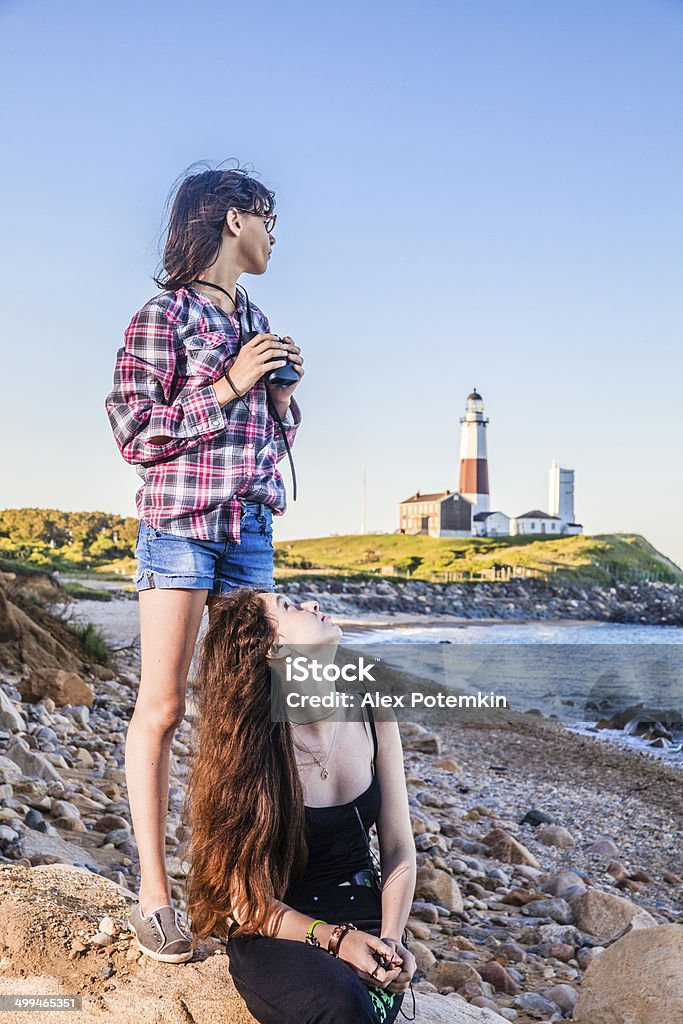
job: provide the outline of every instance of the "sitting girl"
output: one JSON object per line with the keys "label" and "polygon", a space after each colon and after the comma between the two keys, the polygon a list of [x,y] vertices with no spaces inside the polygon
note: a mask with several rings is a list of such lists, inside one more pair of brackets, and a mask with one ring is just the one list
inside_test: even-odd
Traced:
{"label": "sitting girl", "polygon": [[[202,643],[195,690],[198,718],[197,747],[187,788],[186,816],[191,832],[185,893],[194,944],[214,934],[226,939],[230,975],[253,1016],[262,1024],[389,1024],[395,1020],[416,965],[403,940],[415,888],[416,863],[398,726],[394,716],[375,722],[370,708],[360,709],[360,696],[351,707],[290,707],[272,669],[292,654],[333,663],[342,630],[313,601],[297,605],[281,594],[241,589],[215,600]],[[382,885],[374,864],[368,834],[375,821],[379,840]],[[336,692],[332,682],[307,680],[305,694],[323,696]]]}

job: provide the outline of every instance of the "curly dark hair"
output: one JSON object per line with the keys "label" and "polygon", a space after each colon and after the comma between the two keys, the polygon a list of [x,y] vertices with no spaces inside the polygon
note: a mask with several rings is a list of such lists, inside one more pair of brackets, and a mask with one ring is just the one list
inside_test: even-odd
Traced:
{"label": "curly dark hair", "polygon": [[272,699],[278,702],[277,688],[272,692],[267,654],[277,642],[277,630],[259,591],[242,588],[216,598],[210,611],[209,624],[202,640],[198,668],[193,684],[198,720],[186,793],[183,818],[190,835],[185,858],[190,865],[185,882],[187,908],[194,945],[213,934],[227,938],[228,919],[236,909],[242,924],[233,934],[243,934],[261,930],[272,913],[272,899],[281,900],[291,880],[303,876],[308,858],[303,791],[294,754],[293,740],[282,704],[273,711]]}
{"label": "curly dark hair", "polygon": [[198,274],[213,264],[218,255],[226,212],[230,207],[266,216],[271,215],[275,207],[275,193],[253,177],[244,166],[231,169],[209,168],[197,173],[187,173],[204,162],[186,168],[172,188],[166,203],[165,212],[171,207],[166,233],[166,240],[163,256],[163,267],[152,279],[163,290],[176,290],[195,280]]}

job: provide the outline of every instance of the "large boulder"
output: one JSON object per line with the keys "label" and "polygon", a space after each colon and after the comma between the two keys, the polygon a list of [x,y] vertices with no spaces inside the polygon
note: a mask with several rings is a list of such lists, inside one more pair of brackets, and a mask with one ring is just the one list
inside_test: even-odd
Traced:
{"label": "large boulder", "polygon": [[415,894],[416,898],[440,904],[449,910],[461,913],[464,908],[463,898],[458,883],[452,875],[442,869],[429,866],[422,866],[417,869],[416,887]]}
{"label": "large boulder", "polygon": [[662,1024],[683,1021],[683,928],[675,923],[633,931],[616,941],[589,965],[584,977],[574,1011],[574,1024]]}
{"label": "large boulder", "polygon": [[39,751],[33,750],[22,736],[16,735],[5,751],[6,757],[16,763],[25,775],[52,781],[62,781],[59,773],[52,763]]}
{"label": "large boulder", "polygon": [[94,871],[98,870],[103,859],[105,851],[100,851],[92,847],[81,846],[57,836],[49,835],[30,828],[15,841],[14,847],[18,856],[30,861],[31,865],[65,864],[84,867]]}
{"label": "large boulder", "polygon": [[[210,940],[199,944],[191,961],[182,965],[162,964],[137,954],[131,934],[124,928],[134,895],[117,884],[87,870],[61,864],[29,868],[0,864],[0,994],[81,995],[83,1008],[77,1015],[82,1024],[233,1024],[255,1024],[230,977],[224,943]],[[474,1007],[458,997],[419,992],[415,994],[419,1024],[500,1024],[501,1018],[490,1010]],[[40,1024],[65,1024],[63,1011],[42,1011]],[[111,938],[105,947],[91,941],[104,931]],[[409,1015],[412,1003],[409,993],[404,1007]]]}
{"label": "large boulder", "polygon": [[439,755],[442,749],[440,735],[433,733],[428,733],[424,735],[418,735],[403,741],[403,746],[404,750],[417,752],[434,755]]}
{"label": "large boulder", "polygon": [[569,831],[561,826],[555,825],[547,825],[538,831],[537,838],[543,845],[555,847],[563,849],[575,846],[575,840]]}
{"label": "large boulder", "polygon": [[68,600],[68,594],[52,575],[46,572],[36,571],[12,573],[4,574],[9,599],[15,601],[19,598],[45,605],[60,604]]}
{"label": "large boulder", "polygon": [[574,914],[576,926],[582,931],[586,932],[601,945],[606,946],[613,942],[628,931],[658,926],[656,919],[646,911],[624,898],[589,887],[585,892],[570,898],[569,903]]}
{"label": "large boulder", "polygon": [[540,868],[540,864],[527,848],[502,828],[494,828],[482,839],[482,843],[490,848],[490,856],[506,863],[528,865],[535,868]]}
{"label": "large boulder", "polygon": [[452,960],[442,960],[436,962],[426,973],[427,980],[440,988],[452,987],[456,989],[468,983],[481,983],[482,979],[478,972],[471,964]]}
{"label": "large boulder", "polygon": [[0,728],[12,732],[26,732],[26,722],[16,705],[11,701],[2,688],[0,683]]}
{"label": "large boulder", "polygon": [[541,881],[539,886],[544,893],[565,899],[578,894],[587,888],[586,884],[583,878],[575,872],[565,869],[546,876]]}
{"label": "large boulder", "polygon": [[421,974],[426,974],[429,969],[436,963],[436,957],[430,948],[420,941],[415,940],[408,943],[408,948],[415,958],[417,969]]}
{"label": "large boulder", "polygon": [[36,703],[45,698],[51,698],[57,706],[68,705],[74,706],[81,705],[91,706],[94,699],[94,691],[77,673],[49,667],[33,670],[28,678],[19,683],[22,700],[32,703]]}
{"label": "large boulder", "polygon": [[0,754],[0,785],[7,783],[14,783],[23,777],[23,773],[21,768],[16,761]]}

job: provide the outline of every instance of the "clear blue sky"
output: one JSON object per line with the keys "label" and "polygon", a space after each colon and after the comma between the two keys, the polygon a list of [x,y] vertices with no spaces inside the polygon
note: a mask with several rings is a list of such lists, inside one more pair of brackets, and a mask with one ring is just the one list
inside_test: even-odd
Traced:
{"label": "clear blue sky", "polygon": [[575,468],[576,514],[587,532],[638,531],[682,564],[682,359],[683,3],[668,0],[474,0],[437,3],[224,3],[44,3],[0,2],[3,142],[0,188],[5,243],[0,256],[4,289],[1,507],[33,506],[101,510],[133,515],[138,476],[118,455],[104,409],[115,356],[130,316],[152,295],[164,201],[176,176],[195,159],[248,161],[277,195],[277,244],[266,275],[241,279],[279,334],[291,334],[303,348],[307,372],[299,393],[304,419],[295,450],[301,493],[284,518],[276,519],[276,539],[359,530],[363,464],[367,466],[367,529],[394,530],[398,501],[415,492],[458,487],[459,422],[467,393],[476,385],[486,404],[492,507],[514,515],[545,505],[550,460]]}

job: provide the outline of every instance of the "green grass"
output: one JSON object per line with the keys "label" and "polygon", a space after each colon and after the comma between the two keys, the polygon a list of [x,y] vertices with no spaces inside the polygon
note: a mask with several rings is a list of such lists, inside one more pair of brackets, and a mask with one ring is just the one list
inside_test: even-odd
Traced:
{"label": "green grass", "polygon": [[130,575],[135,571],[136,561],[132,551],[130,555],[116,560],[91,558],[74,559],[66,556],[58,551],[45,553],[30,560],[22,556],[20,552],[25,551],[26,545],[18,545],[16,554],[6,549],[0,557],[0,570],[25,574],[50,574],[56,571],[63,575],[82,575],[86,576],[95,574],[105,579],[118,580],[123,575]]}
{"label": "green grass", "polygon": [[0,570],[9,573],[15,573],[19,575],[42,575],[52,570],[38,567],[33,563],[17,558],[4,556],[0,556]]}
{"label": "green grass", "polygon": [[112,595],[109,591],[98,590],[84,586],[77,582],[68,582],[61,585],[72,596],[76,598],[86,599],[107,602],[113,600]]}
{"label": "green grass", "polygon": [[[683,571],[638,534],[602,534],[565,537],[493,537],[437,538],[388,533],[312,538],[278,543],[275,547],[275,576],[278,581],[309,580],[339,576],[349,580],[366,581],[380,577],[398,582],[408,578],[429,581],[506,579],[527,576],[548,578],[553,584],[575,586],[608,585],[619,581],[634,583],[650,580],[683,583]],[[40,566],[6,552],[0,556],[0,570],[31,574],[59,569],[63,575],[84,573],[84,584],[91,573],[128,585],[137,563],[132,555],[114,560],[93,561],[88,573],[84,564],[71,563],[56,554],[51,565]],[[109,595],[75,582],[64,585],[73,596],[107,600]]]}
{"label": "green grass", "polygon": [[401,578],[430,580],[494,578],[495,566],[499,567],[501,579],[522,575],[546,577],[555,583],[580,585],[607,584],[617,581],[637,582],[646,579],[683,583],[683,571],[637,534],[583,535],[543,539],[532,537],[432,538],[425,535],[377,534],[373,535],[351,535],[282,542],[276,545],[276,574],[279,579],[337,575],[371,578],[388,574]]}
{"label": "green grass", "polygon": [[84,648],[91,660],[107,667],[111,665],[112,659],[111,652],[105,639],[97,628],[93,624],[89,623],[83,626],[67,623],[68,628],[82,641]]}

